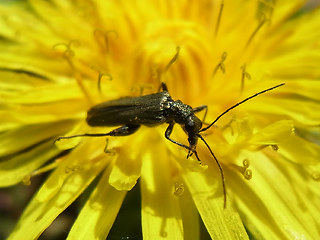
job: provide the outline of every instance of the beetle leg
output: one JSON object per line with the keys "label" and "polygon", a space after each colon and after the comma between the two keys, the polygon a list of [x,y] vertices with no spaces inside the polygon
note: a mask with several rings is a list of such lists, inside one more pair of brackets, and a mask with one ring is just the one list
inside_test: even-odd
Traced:
{"label": "beetle leg", "polygon": [[127,136],[132,134],[137,131],[140,126],[141,125],[125,125],[111,131],[107,133],[90,133],[80,134],[69,136],[61,136],[54,140],[54,143],[61,140],[62,139],[68,139],[78,137],[94,137],[113,136]]}
{"label": "beetle leg", "polygon": [[166,139],[167,139],[173,143],[188,150],[188,153],[187,158],[191,156],[190,153],[190,152],[195,153],[195,155],[198,161],[201,163],[201,160],[199,158],[197,153],[195,149],[194,149],[189,146],[183,144],[176,141],[171,138],[170,137],[171,134],[174,126],[175,124],[174,120],[173,122],[171,122],[165,132],[165,135]]}
{"label": "beetle leg", "polygon": [[174,120],[173,122],[171,122],[165,132],[165,135],[166,139],[167,139],[175,144],[176,144],[189,150],[191,150],[191,148],[190,147],[176,141],[170,138],[170,136],[172,132],[173,128],[175,124]]}
{"label": "beetle leg", "polygon": [[163,92],[164,91],[168,92],[168,89],[166,83],[162,82],[161,83],[161,84],[158,90],[158,92],[161,92],[161,88]]}
{"label": "beetle leg", "polygon": [[139,129],[140,125],[126,125],[122,126],[113,130],[108,133],[106,133],[106,135],[111,136],[126,136],[130,135],[134,133]]}
{"label": "beetle leg", "polygon": [[207,113],[208,108],[207,105],[202,105],[197,107],[196,107],[192,109],[192,113],[193,111],[194,113],[199,112],[205,109]]}
{"label": "beetle leg", "polygon": [[[205,111],[202,122],[204,123],[208,110],[208,109],[207,105],[203,105],[196,107],[192,109],[192,112],[195,113],[199,112],[203,110],[205,110]],[[207,125],[209,125],[208,123]]]}

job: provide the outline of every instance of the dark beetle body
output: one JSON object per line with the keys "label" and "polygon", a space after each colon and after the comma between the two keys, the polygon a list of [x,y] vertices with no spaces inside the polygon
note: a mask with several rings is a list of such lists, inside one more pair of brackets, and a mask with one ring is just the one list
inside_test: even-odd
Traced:
{"label": "dark beetle body", "polygon": [[88,112],[87,117],[87,121],[88,125],[93,126],[116,126],[129,124],[138,125],[155,126],[166,122],[167,118],[167,110],[165,106],[168,102],[172,102],[172,98],[170,96],[168,92],[161,92],[153,94],[137,97],[128,97],[101,103],[92,107]]}
{"label": "dark beetle body", "polygon": [[[197,134],[198,134],[202,126],[202,122],[194,113],[208,108],[204,105],[193,109],[192,107],[181,102],[180,100],[174,101],[167,90],[166,84],[162,83],[162,92],[136,97],[127,97],[105,102],[94,106],[88,111],[87,118],[87,124],[93,127],[102,126],[122,126],[104,135],[106,136],[126,136],[134,133],[142,125],[150,126],[150,127],[166,123],[170,123],[165,133],[165,137],[172,142],[189,150],[190,151],[194,152],[198,138]],[[175,123],[180,124],[189,137],[188,136],[189,147],[170,138]]]}
{"label": "dark beetle body", "polygon": [[[221,174],[224,199],[224,207],[226,207],[226,192],[225,181],[222,167],[209,146],[200,133],[206,131],[217,122],[220,118],[231,110],[243,103],[259,95],[284,85],[283,83],[259,92],[230,107],[221,114],[210,124],[202,129],[202,121],[194,114],[200,111],[207,110],[207,106],[204,105],[194,108],[178,100],[174,101],[171,97],[168,91],[165,83],[162,83],[162,92],[136,97],[128,97],[101,103],[92,107],[88,112],[86,121],[91,127],[106,126],[121,126],[107,133],[88,133],[62,137],[57,138],[55,141],[77,137],[91,137],[114,136],[127,136],[137,131],[142,124],[151,127],[165,123],[169,124],[165,132],[165,137],[170,141],[189,150],[187,157],[195,154],[196,158],[200,161],[196,149],[197,141],[199,137],[205,144],[218,165]],[[187,134],[189,146],[176,141],[170,138],[173,128],[177,122]]]}

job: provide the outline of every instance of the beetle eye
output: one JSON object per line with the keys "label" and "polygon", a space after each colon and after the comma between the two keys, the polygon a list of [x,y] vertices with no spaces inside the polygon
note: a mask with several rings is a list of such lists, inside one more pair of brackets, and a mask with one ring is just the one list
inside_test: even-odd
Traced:
{"label": "beetle eye", "polygon": [[192,116],[188,116],[190,117],[187,117],[185,124],[185,130],[188,132],[193,131],[195,125],[194,118],[193,120]]}
{"label": "beetle eye", "polygon": [[192,115],[188,117],[186,118],[188,119],[186,119],[184,128],[186,132],[190,133],[194,133],[199,131],[201,129],[202,125],[202,124],[201,120],[196,117],[197,116]]}

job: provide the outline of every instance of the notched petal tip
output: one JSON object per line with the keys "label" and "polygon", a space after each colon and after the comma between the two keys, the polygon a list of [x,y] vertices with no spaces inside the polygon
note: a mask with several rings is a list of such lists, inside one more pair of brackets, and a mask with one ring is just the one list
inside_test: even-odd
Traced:
{"label": "notched petal tip", "polygon": [[120,191],[129,191],[135,186],[140,175],[134,175],[123,177],[125,176],[120,177],[120,174],[118,177],[114,176],[114,172],[113,174],[110,174],[109,183],[112,186],[116,189]]}
{"label": "notched petal tip", "polygon": [[276,122],[260,130],[256,133],[254,134],[250,140],[250,143],[256,145],[263,145],[274,146],[282,142],[287,140],[288,138],[294,134],[294,128],[293,121],[291,120],[282,120],[277,122]]}

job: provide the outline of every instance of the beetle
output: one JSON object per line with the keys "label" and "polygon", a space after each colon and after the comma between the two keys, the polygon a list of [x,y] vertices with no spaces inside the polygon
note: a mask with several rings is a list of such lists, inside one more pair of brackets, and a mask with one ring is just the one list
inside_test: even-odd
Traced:
{"label": "beetle", "polygon": [[[243,103],[259,95],[284,85],[284,83],[274,86],[259,92],[241,101],[230,107],[223,112],[211,123],[202,129],[203,122],[194,114],[205,109],[205,117],[208,109],[207,105],[203,105],[193,108],[179,100],[173,100],[168,91],[166,84],[162,82],[161,85],[162,91],[152,94],[136,97],[127,97],[101,103],[90,108],[87,113],[86,123],[91,127],[112,126],[121,126],[107,133],[88,133],[69,136],[64,136],[58,137],[55,141],[77,137],[127,136],[136,132],[141,125],[152,127],[165,123],[169,124],[165,132],[165,138],[175,144],[188,150],[187,158],[194,154],[199,162],[201,163],[196,150],[197,142],[199,138],[204,142],[217,164],[221,175],[224,198],[224,207],[226,207],[226,191],[224,173],[221,165],[208,144],[204,139],[200,133],[206,131],[216,123],[220,118],[231,110]],[[179,124],[188,136],[188,145],[175,141],[170,137],[175,124]]]}

